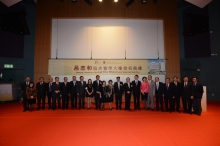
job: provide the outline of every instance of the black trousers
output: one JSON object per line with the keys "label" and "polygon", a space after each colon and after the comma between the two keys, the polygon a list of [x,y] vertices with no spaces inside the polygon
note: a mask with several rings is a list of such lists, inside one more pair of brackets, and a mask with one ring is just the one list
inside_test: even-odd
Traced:
{"label": "black trousers", "polygon": [[183,95],[182,98],[183,108],[184,112],[190,112],[191,114],[192,110],[192,101],[191,96],[189,96]]}
{"label": "black trousers", "polygon": [[[159,109],[163,110],[163,96],[161,95],[156,95],[156,109],[159,110]],[[160,106],[159,107],[159,105],[160,105]]]}
{"label": "black trousers", "polygon": [[50,92],[47,93],[48,103],[48,108],[51,108],[51,105],[52,93]]}
{"label": "black trousers", "polygon": [[116,94],[116,109],[120,108],[121,110],[122,100],[122,95],[123,94],[120,93]]}
{"label": "black trousers", "polygon": [[62,109],[68,109],[69,99],[69,98],[68,94],[63,94],[62,97]]}
{"label": "black trousers", "polygon": [[185,112],[189,111],[187,109],[187,99],[188,97],[183,95],[182,98],[183,108],[184,112]]}
{"label": "black trousers", "polygon": [[192,97],[188,97],[187,99],[187,103],[188,107],[187,111],[190,113],[192,112],[192,109],[193,99],[190,98]]}
{"label": "black trousers", "polygon": [[99,102],[100,95],[96,93],[95,94],[95,101],[96,109],[100,109],[100,100]]}
{"label": "black trousers", "polygon": [[77,93],[75,94],[71,94],[71,108],[77,108]]}
{"label": "black trousers", "polygon": [[138,95],[133,95],[134,97],[134,108],[136,109],[140,109],[140,94]]}
{"label": "black trousers", "polygon": [[84,108],[85,102],[85,95],[80,95],[78,96],[79,102],[79,109]]}
{"label": "black trousers", "polygon": [[[165,107],[166,111],[174,111],[174,101],[173,97],[169,97],[165,96],[164,98],[165,102]],[[170,106],[168,106],[169,103]]]}
{"label": "black trousers", "polygon": [[201,108],[201,98],[194,98],[193,101],[193,109],[195,113],[200,114],[201,114],[202,109]]}
{"label": "black trousers", "polygon": [[42,100],[42,109],[46,108],[45,107],[45,97],[47,96],[38,96],[37,99],[38,105],[38,109],[40,109],[41,107],[41,102]]}
{"label": "black trousers", "polygon": [[175,99],[172,97],[169,98],[170,109],[168,109],[172,112],[175,111]]}
{"label": "black trousers", "polygon": [[175,109],[175,104],[176,106],[176,111],[179,111],[180,105],[180,96],[175,96],[174,101],[174,111]]}
{"label": "black trousers", "polygon": [[130,109],[130,105],[131,93],[130,94],[126,93],[125,94],[125,109]]}
{"label": "black trousers", "polygon": [[23,96],[23,110],[27,110],[27,95],[25,93]]}
{"label": "black trousers", "polygon": [[56,93],[52,95],[52,108],[55,109],[56,109],[56,100],[58,100],[58,108],[62,107],[61,106],[60,103],[61,105],[60,100],[60,94],[58,93],[57,95]]}

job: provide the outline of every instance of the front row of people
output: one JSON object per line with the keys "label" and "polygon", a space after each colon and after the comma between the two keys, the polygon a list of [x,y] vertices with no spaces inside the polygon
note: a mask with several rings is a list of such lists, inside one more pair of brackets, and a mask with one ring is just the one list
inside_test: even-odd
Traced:
{"label": "front row of people", "polygon": [[[105,109],[105,103],[109,103],[110,110],[112,110],[112,104],[114,97],[116,104],[116,110],[122,110],[122,96],[124,93],[125,101],[125,110],[131,110],[130,106],[130,102],[132,93],[134,98],[134,109],[140,110],[140,95],[142,100],[144,110],[150,110],[154,111],[154,97],[156,100],[156,111],[162,111],[171,112],[175,111],[180,112],[180,97],[182,98],[183,108],[183,112],[186,113],[192,114],[192,106],[195,114],[201,115],[201,100],[203,93],[203,89],[202,84],[198,83],[195,77],[192,80],[192,84],[189,80],[188,77],[184,77],[182,83],[178,82],[178,78],[174,75],[172,83],[167,77],[165,83],[159,82],[159,77],[156,77],[154,82],[151,75],[142,78],[142,83],[138,79],[138,75],[134,75],[134,81],[130,82],[130,78],[128,76],[125,83],[121,82],[119,77],[115,78],[117,79],[113,86],[113,81],[109,80],[107,85],[106,81],[101,81],[98,74],[95,81],[89,79],[87,85],[83,76],[80,76],[80,81],[76,81],[76,76],[73,76],[71,82],[68,82],[67,77],[64,77],[64,82],[62,83],[59,82],[59,77],[55,77],[55,82],[53,82],[53,78],[49,78],[49,82],[45,84],[43,76],[40,78],[38,83],[36,84],[36,88],[34,88],[34,83],[30,81],[30,77],[26,77],[26,82],[21,85],[23,93],[24,111],[29,110],[33,110],[33,104],[36,103],[37,98],[38,106],[37,110],[41,109],[41,100],[42,102],[42,109],[45,109],[45,98],[47,94],[48,100],[48,108],[55,110],[57,104],[59,108],[68,109],[69,103],[69,97],[71,100],[71,108],[85,108],[85,98],[86,96],[88,109],[91,109],[91,100],[94,96],[95,98],[96,109]],[[29,109],[26,106],[27,101],[29,105]],[[163,108],[165,103],[165,109]],[[62,107],[61,104],[61,99],[62,101]]]}

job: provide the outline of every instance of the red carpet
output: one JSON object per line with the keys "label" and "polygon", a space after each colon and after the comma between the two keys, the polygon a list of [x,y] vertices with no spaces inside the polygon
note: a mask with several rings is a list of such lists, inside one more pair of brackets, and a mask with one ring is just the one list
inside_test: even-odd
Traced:
{"label": "red carpet", "polygon": [[208,102],[207,107],[208,112],[203,112],[201,116],[178,113],[177,112],[171,113],[151,111],[125,111],[123,110],[119,111],[114,109],[111,111],[106,107],[106,111],[98,111],[93,109],[89,110],[85,109],[81,110],[60,110],[60,109],[53,111],[48,109],[44,110],[29,112],[22,112],[22,103],[10,103],[0,104],[0,146],[79,146],[150,146],[154,145],[167,146],[220,146],[220,102]]}

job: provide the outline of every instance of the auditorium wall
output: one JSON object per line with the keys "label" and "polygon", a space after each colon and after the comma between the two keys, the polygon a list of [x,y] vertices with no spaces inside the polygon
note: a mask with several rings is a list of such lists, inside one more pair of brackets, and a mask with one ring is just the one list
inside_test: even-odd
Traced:
{"label": "auditorium wall", "polygon": [[[34,48],[35,34],[36,6],[24,3],[25,2],[21,2],[21,5],[24,6],[25,9],[27,13],[26,18],[27,23],[30,31],[30,35],[24,35],[24,51],[23,58],[14,58],[4,57],[0,57],[0,67],[1,65],[0,74],[2,71],[3,75],[3,80],[4,78],[5,82],[8,82],[9,79],[12,79],[17,82],[22,82],[24,81],[26,76],[30,76],[33,81],[34,73]],[[4,68],[4,64],[12,64],[14,65],[14,69],[8,69],[6,70],[2,68]],[[10,53],[14,53],[17,51],[13,51]],[[12,48],[15,49],[17,48]]]}
{"label": "auditorium wall", "polygon": [[34,81],[37,82],[39,77],[43,76],[48,80],[48,60],[51,54],[50,47],[51,49],[52,25],[52,19],[71,18],[87,18],[91,19],[96,18],[104,18],[137,19],[146,19],[163,20],[164,26],[164,53],[165,53],[167,77],[172,77],[175,75],[180,76],[180,64],[178,34],[178,28],[177,9],[176,0],[158,0],[157,4],[154,4],[153,1],[149,1],[145,4],[141,4],[141,1],[136,1],[128,7],[125,6],[127,0],[119,0],[118,3],[114,3],[113,0],[106,0],[101,3],[97,0],[93,0],[93,5],[89,6],[85,1],[78,1],[74,3],[71,0],[62,2],[58,0],[38,0],[37,6],[36,23],[35,47],[34,58]]}
{"label": "auditorium wall", "polygon": [[[210,33],[210,37],[211,53],[213,54],[217,54],[217,56],[206,57],[200,58],[185,58],[184,51],[184,37],[182,36],[183,28],[183,23],[182,21],[183,17],[182,13],[184,9],[189,8],[187,7],[183,7],[178,9],[178,15],[179,21],[178,19],[179,31],[180,54],[181,72],[181,77],[188,75],[190,78],[194,76],[198,77],[200,82],[207,88],[207,99],[210,100],[216,100],[220,101],[220,93],[219,86],[220,78],[218,78],[220,70],[219,66],[220,60],[220,43],[219,39],[220,31],[220,1],[218,0],[214,0],[207,5],[208,9],[209,17],[209,28],[212,32]],[[200,70],[198,73],[197,68],[198,66]]]}

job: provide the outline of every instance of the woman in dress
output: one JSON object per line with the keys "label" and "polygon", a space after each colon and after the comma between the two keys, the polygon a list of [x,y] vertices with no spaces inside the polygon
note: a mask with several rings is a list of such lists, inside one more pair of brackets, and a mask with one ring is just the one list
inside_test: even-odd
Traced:
{"label": "woman in dress", "polygon": [[90,78],[88,81],[88,85],[87,83],[85,90],[86,88],[86,95],[88,108],[86,109],[91,109],[91,100],[93,96],[93,90],[92,81]]}
{"label": "woman in dress", "polygon": [[106,109],[105,108],[105,105],[107,92],[106,81],[104,81],[103,80],[102,85],[99,86],[99,91],[100,97],[99,101],[100,100],[102,110]]}
{"label": "woman in dress", "polygon": [[34,103],[36,103],[36,99],[37,91],[35,87],[34,88],[34,83],[32,82],[30,82],[29,87],[26,88],[26,93],[28,101],[29,107],[29,111],[32,111],[34,108]]}
{"label": "woman in dress", "polygon": [[149,85],[147,81],[147,79],[148,78],[144,77],[143,76],[141,86],[140,87],[141,95],[143,103],[143,106],[146,111],[147,109],[147,101],[148,93]]}
{"label": "woman in dress", "polygon": [[108,83],[107,87],[107,91],[106,102],[110,103],[109,104],[110,111],[111,109],[112,111],[112,106],[114,91],[114,87],[112,83],[112,80],[109,80]]}

